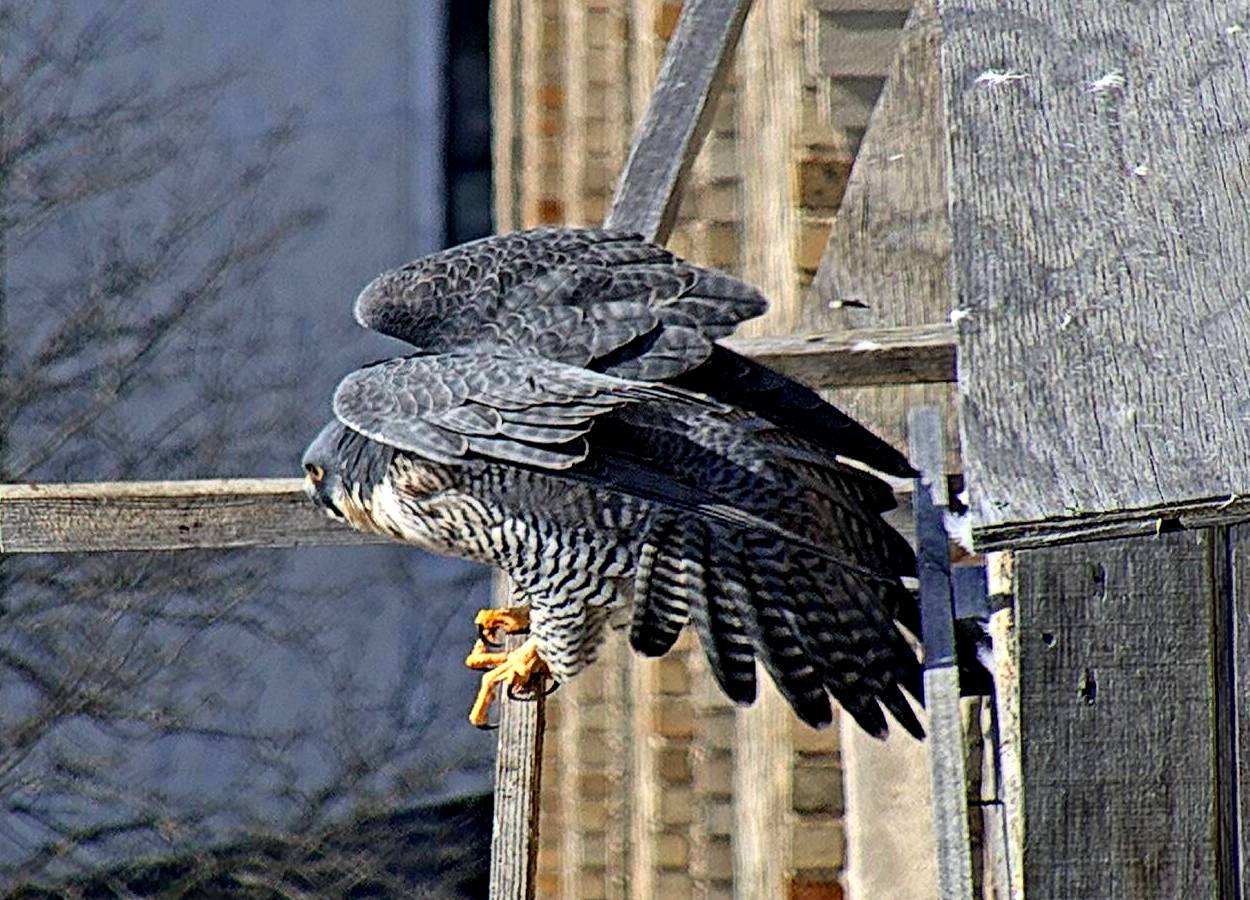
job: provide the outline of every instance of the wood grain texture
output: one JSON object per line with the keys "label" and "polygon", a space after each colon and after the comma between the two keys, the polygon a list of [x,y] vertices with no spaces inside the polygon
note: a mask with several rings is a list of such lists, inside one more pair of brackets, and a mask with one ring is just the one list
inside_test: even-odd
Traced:
{"label": "wood grain texture", "polygon": [[[541,691],[534,699],[514,700],[502,695],[498,700],[500,718],[495,771],[494,802],[490,873],[490,900],[530,900],[536,896],[537,849],[539,842],[539,806],[546,697]],[[520,645],[525,636],[514,635],[505,640],[505,647],[510,650]],[[497,597],[501,605],[506,605],[508,589],[497,586]]]}
{"label": "wood grain texture", "polygon": [[[824,332],[899,327],[947,329],[952,305],[945,138],[938,59],[939,39],[935,0],[919,0],[907,22],[886,85],[861,146],[799,327],[804,330]],[[833,400],[898,446],[906,445],[906,412],[914,406],[939,405],[946,414],[947,467],[955,471],[959,464],[959,441],[955,426],[953,387],[934,384],[896,388],[838,391]],[[868,309],[837,305],[848,301],[867,303]]]}
{"label": "wood grain texture", "polygon": [[1009,523],[977,530],[975,536],[978,550],[984,552],[1002,549],[1040,547],[1161,533],[1168,531],[1218,526],[1246,520],[1250,515],[1250,497],[1233,495],[1206,498],[1139,509],[1119,510],[1037,522]]}
{"label": "wood grain texture", "polygon": [[[214,481],[22,484],[0,485],[0,553],[58,553],[127,550],[167,550],[257,547],[286,547],[385,543],[388,539],[358,532],[322,515],[309,502],[298,479],[230,479]],[[892,525],[910,536],[910,486],[900,482],[896,495],[900,506],[887,514]]]}
{"label": "wood grain texture", "polygon": [[1246,4],[1213,0],[1035,3],[1030,0],[948,0],[942,5],[943,65],[951,140],[951,196],[957,300],[967,315],[961,324],[960,357],[964,451],[977,528],[1149,506],[1250,490],[1250,271],[1244,200],[1250,188],[1250,108],[1243,102],[1250,79],[1250,45],[1235,24],[1245,18]]}
{"label": "wood grain texture", "polygon": [[996,877],[995,900],[1024,900],[1023,855],[1023,782],[1020,739],[1019,647],[1014,594],[1014,558],[1010,552],[986,554],[988,585],[992,604],[1005,604],[990,616],[988,628],[992,647],[996,736],[996,761],[998,799],[1002,806],[1004,833],[995,849],[994,868],[1003,877]]}
{"label": "wood grain texture", "polygon": [[1211,646],[1222,576],[1213,570],[1212,530],[1014,552],[1017,592],[1021,747],[1024,790],[1025,894],[1031,898],[1215,897],[1221,880],[1217,868],[1215,665]]}
{"label": "wood grain texture", "polygon": [[1217,610],[1221,620],[1217,623],[1217,683],[1219,687],[1217,712],[1220,728],[1221,751],[1217,758],[1217,773],[1221,774],[1220,796],[1224,803],[1221,809],[1221,867],[1225,874],[1222,895],[1244,899],[1250,894],[1250,715],[1247,711],[1247,700],[1250,696],[1250,524],[1244,523],[1228,529],[1227,553],[1222,561],[1228,566],[1227,576],[1230,586],[1228,602],[1222,610]]}
{"label": "wood grain texture", "polygon": [[956,369],[955,330],[949,324],[872,328],[833,332],[775,337],[750,337],[727,339],[721,343],[813,388],[822,389],[840,387],[898,385],[954,382]]}
{"label": "wood grain texture", "polygon": [[203,548],[280,547],[374,543],[384,542],[383,538],[361,534],[325,516],[310,504],[299,479],[237,479],[208,481],[17,485],[0,485],[0,553],[63,552],[122,550],[170,550]]}
{"label": "wood grain texture", "polygon": [[751,4],[750,0],[687,0],[674,34],[670,42],[646,112],[636,136],[606,223],[609,228],[634,231],[663,244],[675,220],[683,183],[710,124],[716,98]]}

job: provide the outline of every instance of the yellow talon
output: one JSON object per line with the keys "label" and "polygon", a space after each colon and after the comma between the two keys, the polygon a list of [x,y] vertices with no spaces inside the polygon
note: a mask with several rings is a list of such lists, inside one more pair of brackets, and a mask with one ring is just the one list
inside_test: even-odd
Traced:
{"label": "yellow talon", "polygon": [[[503,657],[502,661],[483,674],[479,691],[469,714],[469,721],[478,728],[488,727],[488,710],[501,684],[505,684],[514,689],[524,689],[534,692],[542,690],[541,680],[546,677],[548,670],[538,651],[536,641],[532,637],[510,652],[496,655]],[[470,656],[474,660],[476,649]],[[482,658],[489,654],[483,653]]]}

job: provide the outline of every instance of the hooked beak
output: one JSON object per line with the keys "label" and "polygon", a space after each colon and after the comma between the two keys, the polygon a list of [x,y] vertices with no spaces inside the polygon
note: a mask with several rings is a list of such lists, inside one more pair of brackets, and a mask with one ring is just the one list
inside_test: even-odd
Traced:
{"label": "hooked beak", "polygon": [[309,462],[305,467],[306,474],[304,484],[305,491],[316,507],[324,511],[332,517],[338,519],[344,519],[342,513],[332,500],[331,493],[327,488],[324,469],[319,465]]}

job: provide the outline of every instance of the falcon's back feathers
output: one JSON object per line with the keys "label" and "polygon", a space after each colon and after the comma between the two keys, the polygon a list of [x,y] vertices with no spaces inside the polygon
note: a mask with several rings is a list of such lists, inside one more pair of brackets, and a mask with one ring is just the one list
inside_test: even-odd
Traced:
{"label": "falcon's back feathers", "polygon": [[440,352],[472,345],[516,350],[629,379],[662,380],[690,370],[710,357],[713,340],[730,334],[739,322],[761,314],[768,304],[757,291],[735,278],[693,266],[632,234],[580,229],[543,229],[482,239],[419,260],[379,276],[362,291],[355,304],[355,317],[362,325],[412,344],[422,350]]}
{"label": "falcon's back feathers", "polygon": [[[584,608],[632,598],[631,644],[647,656],[667,651],[687,624],[696,630],[718,682],[734,701],[750,702],[756,694],[755,659],[760,661],[801,718],[816,726],[831,721],[830,693],[872,734],[885,733],[883,706],[913,735],[922,733],[903,691],[919,696],[919,665],[895,620],[914,628],[915,601],[899,579],[915,574],[912,550],[880,517],[895,502],[887,484],[837,458],[842,456],[898,476],[913,472],[901,454],[801,385],[713,343],[743,320],[764,312],[766,301],[740,280],[691,265],[633,235],[594,230],[546,229],[485,239],[425,258],[375,278],[355,302],[360,323],[413,344],[417,354],[364,368],[346,377],[334,395],[335,414],[346,427],[407,460],[432,463],[448,503],[462,503],[454,528],[415,503],[393,503],[385,515],[412,519],[390,533],[440,534],[426,545],[500,563],[529,595],[551,655],[588,642],[560,632],[590,619]],[[417,497],[410,463],[390,470],[394,490]]]}

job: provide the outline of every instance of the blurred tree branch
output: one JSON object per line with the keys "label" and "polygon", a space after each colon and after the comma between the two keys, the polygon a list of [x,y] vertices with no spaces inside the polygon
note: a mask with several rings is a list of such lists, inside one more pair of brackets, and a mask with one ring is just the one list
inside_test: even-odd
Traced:
{"label": "blurred tree branch", "polygon": [[[0,480],[180,477],[250,470],[280,443],[298,447],[305,436],[291,434],[296,368],[266,353],[265,326],[242,302],[281,253],[320,219],[314,205],[282,206],[274,184],[300,131],[294,115],[238,152],[216,149],[211,113],[239,76],[231,70],[168,85],[144,73],[141,56],[158,38],[141,3],[86,5],[0,0],[0,291]],[[413,790],[436,776],[413,761],[433,714],[434,701],[414,702],[412,685],[424,659],[414,655],[404,678],[373,708],[361,703],[332,623],[310,616],[302,596],[278,582],[280,553],[240,552],[8,558],[0,563],[0,884],[58,881],[125,855],[193,854],[224,827],[273,832],[246,788],[188,799],[135,779],[135,753],[166,747],[171,758],[212,764],[212,753],[183,751],[185,741],[247,759],[249,775],[284,806],[290,835],[236,866],[256,885],[296,884],[274,861],[311,860],[329,823],[359,813],[360,798]],[[292,718],[281,724],[251,721],[238,712],[266,690],[252,664],[259,653],[291,654],[344,708],[329,724]],[[332,855],[326,845],[317,865],[365,877],[369,854]],[[216,879],[223,871],[219,858],[178,877]]]}

